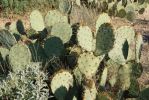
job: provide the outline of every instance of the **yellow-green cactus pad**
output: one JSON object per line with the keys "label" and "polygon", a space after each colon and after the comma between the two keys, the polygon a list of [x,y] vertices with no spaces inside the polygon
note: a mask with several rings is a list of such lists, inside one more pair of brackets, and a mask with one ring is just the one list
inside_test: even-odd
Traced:
{"label": "yellow-green cactus pad", "polygon": [[57,10],[53,10],[49,11],[45,17],[45,25],[50,27],[56,24],[57,23],[62,23],[60,22],[68,23],[68,19],[67,16],[64,15]]}
{"label": "yellow-green cactus pad", "polygon": [[22,43],[17,43],[17,44],[13,46],[10,50],[9,56],[10,64],[11,65],[14,72],[18,70],[21,70],[26,68],[26,65],[30,64],[32,57],[31,59],[31,54],[29,48],[27,47],[28,46]]}
{"label": "yellow-green cactus pad", "polygon": [[58,23],[54,25],[53,26],[51,31],[51,35],[54,36],[55,36],[61,39],[63,42],[64,43],[68,42],[70,39],[72,34],[72,30],[71,26],[67,23]]}
{"label": "yellow-green cactus pad", "polygon": [[74,82],[73,76],[69,71],[65,70],[60,70],[59,72],[55,73],[55,74],[52,79],[51,82],[51,89],[57,99],[58,100],[65,100],[65,98],[67,94],[67,93],[69,90],[69,88],[73,86],[73,80]]}
{"label": "yellow-green cactus pad", "polygon": [[42,31],[45,27],[43,17],[41,13],[37,10],[35,10],[31,12],[30,16],[30,20],[31,26],[34,30],[38,31]]}
{"label": "yellow-green cactus pad", "polygon": [[87,26],[80,26],[80,27],[77,34],[78,43],[84,50],[88,51],[92,51],[93,49],[92,45],[93,47],[93,37],[91,29]]}

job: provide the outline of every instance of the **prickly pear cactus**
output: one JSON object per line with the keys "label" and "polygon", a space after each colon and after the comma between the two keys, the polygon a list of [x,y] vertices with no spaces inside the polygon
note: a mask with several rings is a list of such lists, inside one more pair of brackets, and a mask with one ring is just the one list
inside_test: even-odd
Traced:
{"label": "prickly pear cactus", "polygon": [[85,85],[84,84],[83,98],[82,100],[95,100],[96,99],[97,91],[95,84],[95,82],[93,80],[89,79],[87,79]]}
{"label": "prickly pear cactus", "polygon": [[103,23],[105,24],[102,24],[99,28],[97,32],[96,41],[96,46],[95,55],[100,55],[108,53],[113,47],[114,43],[114,39],[115,41],[114,36],[113,29],[111,25],[107,23]]}
{"label": "prickly pear cactus", "polygon": [[9,54],[9,50],[7,48],[1,47],[0,48],[0,56],[4,59],[2,60],[6,60],[6,58]]}
{"label": "prickly pear cactus", "polygon": [[100,82],[100,86],[104,87],[106,83],[107,79],[108,72],[108,68],[106,67],[105,67],[102,73]]}
{"label": "prickly pear cactus", "polygon": [[60,38],[55,37],[51,37],[47,39],[44,44],[44,49],[46,54],[49,58],[54,56],[58,56],[58,57],[63,55],[64,53],[65,48],[64,47],[63,43]]}
{"label": "prickly pear cactus", "polygon": [[50,11],[49,11],[45,17],[45,25],[50,27],[56,24],[57,23],[62,23],[60,22],[64,23],[62,22],[67,23],[68,23],[68,19],[67,16],[64,15],[57,10],[52,10]]}
{"label": "prickly pear cactus", "polygon": [[84,50],[89,51],[93,51],[93,47],[92,47],[94,42],[93,41],[93,35],[91,29],[87,26],[80,26],[80,27],[77,34],[78,43]]}
{"label": "prickly pear cactus", "polygon": [[51,89],[55,96],[58,100],[65,100],[67,93],[69,90],[69,88],[73,86],[73,80],[74,82],[73,77],[73,76],[69,71],[65,70],[61,70],[56,73],[55,74],[52,79],[51,82]]}
{"label": "prickly pear cactus", "polygon": [[108,74],[107,77],[109,82],[112,87],[114,86],[117,81],[118,77],[118,72],[120,65],[119,64],[115,62],[110,59],[110,60],[107,61],[106,64],[108,70]]}
{"label": "prickly pear cactus", "polygon": [[31,59],[31,54],[29,49],[25,44],[21,43],[17,43],[17,44],[13,46],[10,50],[9,57],[10,65],[11,65],[14,72],[18,70],[21,70],[26,68],[26,65],[30,64],[32,57]]}
{"label": "prickly pear cactus", "polygon": [[60,0],[59,5],[59,9],[61,12],[65,14],[70,12],[71,8],[71,1],[67,0]]}
{"label": "prickly pear cactus", "polygon": [[126,64],[122,66],[121,66],[118,73],[119,75],[120,88],[123,90],[128,90],[130,86],[131,82],[131,76],[132,68],[131,64]]}
{"label": "prickly pear cactus", "polygon": [[70,25],[67,23],[58,23],[54,25],[53,26],[51,31],[51,35],[54,36],[55,36],[61,39],[63,42],[64,43],[68,42],[70,39],[72,34],[72,30]]}
{"label": "prickly pear cactus", "polygon": [[31,26],[34,30],[38,31],[42,31],[45,27],[43,17],[41,13],[37,10],[35,10],[31,12],[30,16],[30,20]]}
{"label": "prickly pear cactus", "polygon": [[130,44],[134,41],[135,33],[132,27],[128,26],[123,26],[119,28],[115,31],[115,43],[113,48],[109,53],[109,57],[114,61],[120,64],[125,64],[125,63],[127,59],[127,58],[131,58],[128,56],[131,56],[131,54],[129,54],[129,48]]}
{"label": "prickly pear cactus", "polygon": [[100,14],[96,22],[96,33],[98,31],[100,26],[105,23],[110,23],[111,19],[107,13],[104,13]]}
{"label": "prickly pear cactus", "polygon": [[16,40],[14,36],[7,30],[3,30],[5,29],[1,30],[0,31],[0,42],[2,45],[3,46],[9,49],[15,44],[16,44]]}
{"label": "prickly pear cactus", "polygon": [[139,63],[140,62],[141,52],[143,41],[142,35],[138,33],[137,35],[136,33],[136,48],[135,48],[136,62]]}
{"label": "prickly pear cactus", "polygon": [[91,52],[89,53],[85,53],[81,54],[79,58],[78,59],[78,67],[81,73],[87,77],[90,78],[96,74],[98,68],[100,63],[104,57],[104,55],[100,56],[97,56],[97,57],[92,54],[94,53]]}

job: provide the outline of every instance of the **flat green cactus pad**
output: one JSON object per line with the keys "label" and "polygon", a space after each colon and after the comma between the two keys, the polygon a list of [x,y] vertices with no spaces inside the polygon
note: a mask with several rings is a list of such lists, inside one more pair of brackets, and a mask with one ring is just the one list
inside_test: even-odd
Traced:
{"label": "flat green cactus pad", "polygon": [[39,11],[37,10],[35,10],[31,12],[30,16],[30,20],[31,26],[34,30],[38,31],[42,31],[45,27],[43,17]]}
{"label": "flat green cactus pad", "polygon": [[69,13],[69,12],[71,8],[71,2],[68,0],[61,0],[59,3],[59,9],[62,13],[66,14],[64,13]]}
{"label": "flat green cactus pad", "polygon": [[0,54],[4,61],[5,59],[6,61],[6,56],[10,55],[9,54],[9,50],[6,48],[0,47]]}
{"label": "flat green cactus pad", "polygon": [[51,31],[51,35],[54,36],[55,36],[61,39],[63,42],[64,43],[68,42],[70,39],[72,34],[72,30],[71,26],[67,23],[58,23],[54,25],[53,26]]}
{"label": "flat green cactus pad", "polygon": [[119,76],[120,88],[123,90],[128,90],[130,86],[131,82],[131,78],[132,66],[130,64],[126,64],[122,66],[121,66],[118,73],[119,73],[119,74],[118,78]]}
{"label": "flat green cactus pad", "polygon": [[51,84],[51,89],[55,96],[58,100],[65,100],[65,98],[67,94],[67,93],[69,90],[69,88],[73,86],[73,80],[74,82],[72,74],[68,71],[66,70],[62,70],[56,73],[55,74],[52,79]]}
{"label": "flat green cactus pad", "polygon": [[87,77],[91,77],[90,78],[96,74],[98,68],[100,63],[104,57],[104,55],[96,57],[97,56],[94,56],[92,52],[88,53],[85,53],[81,54],[79,58],[78,59],[78,67],[81,73]]}
{"label": "flat green cactus pad", "polygon": [[17,44],[13,46],[10,50],[9,56],[10,64],[11,65],[14,72],[18,70],[22,70],[22,69],[26,68],[26,65],[30,64],[32,57],[31,59],[31,54],[29,49],[25,44],[21,43],[17,43]]}
{"label": "flat green cactus pad", "polygon": [[88,26],[80,26],[80,27],[77,34],[78,43],[81,47],[87,51],[93,51],[93,46],[92,48],[93,44],[93,36],[91,30]]}
{"label": "flat green cactus pad", "polygon": [[113,47],[114,43],[114,39],[115,41],[114,36],[113,29],[111,25],[107,23],[103,24],[99,27],[99,28],[97,32],[96,41],[96,46],[95,55],[100,55],[108,53]]}
{"label": "flat green cactus pad", "polygon": [[51,37],[47,39],[44,44],[44,49],[46,54],[49,58],[54,56],[58,56],[58,57],[63,55],[64,53],[64,49],[65,49],[63,44],[60,38],[55,37]]}
{"label": "flat green cactus pad", "polygon": [[110,60],[107,61],[106,65],[108,69],[108,80],[111,86],[113,87],[117,81],[118,77],[118,72],[120,65],[119,64],[115,62],[110,59]]}
{"label": "flat green cactus pad", "polygon": [[135,39],[134,36],[135,38],[135,33],[133,28],[129,26],[123,26],[119,28],[115,31],[115,43],[113,48],[109,53],[109,57],[114,61],[118,63],[123,65],[126,62],[127,58],[130,58],[128,57],[132,55],[129,53],[129,49],[130,45]]}
{"label": "flat green cactus pad", "polygon": [[56,10],[53,10],[49,11],[45,17],[45,25],[50,27],[56,24],[57,23],[62,23],[60,22],[64,23],[62,22],[67,23],[68,23],[68,19],[67,16],[63,15],[63,14]]}
{"label": "flat green cactus pad", "polygon": [[107,79],[108,72],[108,68],[106,67],[105,67],[102,73],[100,82],[100,86],[104,87],[106,83]]}
{"label": "flat green cactus pad", "polygon": [[1,43],[3,47],[5,47],[9,49],[15,44],[16,44],[16,40],[14,36],[7,30],[3,30],[5,29],[1,30],[0,31],[0,43]]}

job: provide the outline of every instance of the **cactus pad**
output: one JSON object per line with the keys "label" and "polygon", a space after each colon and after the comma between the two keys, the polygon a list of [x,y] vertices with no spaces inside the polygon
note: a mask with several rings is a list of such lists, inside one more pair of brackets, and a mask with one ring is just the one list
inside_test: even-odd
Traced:
{"label": "cactus pad", "polygon": [[78,67],[81,73],[87,77],[91,77],[90,78],[96,74],[98,68],[100,63],[104,57],[104,55],[96,57],[97,56],[94,56],[92,52],[88,53],[85,53],[81,54],[79,58],[78,59]]}
{"label": "cactus pad", "polygon": [[96,32],[97,32],[100,26],[105,23],[110,23],[111,20],[108,14],[107,13],[103,13],[100,15],[99,16],[96,22]]}
{"label": "cactus pad", "polygon": [[87,81],[84,87],[83,96],[83,100],[95,100],[96,99],[97,91],[95,84],[96,83],[92,80],[87,80]]}
{"label": "cactus pad", "polygon": [[55,36],[61,39],[63,42],[64,43],[68,42],[70,39],[72,34],[72,30],[70,25],[67,23],[59,23],[54,25],[53,26],[51,31],[51,35],[54,36]]}
{"label": "cactus pad", "polygon": [[81,47],[87,51],[92,51],[93,50],[92,45],[93,47],[93,36],[91,30],[88,26],[80,26],[79,30],[77,35],[78,43]]}
{"label": "cactus pad", "polygon": [[115,38],[114,40],[114,35],[113,30],[111,25],[107,23],[103,24],[99,27],[99,28],[97,32],[96,41],[96,46],[95,55],[100,55],[108,53],[113,47],[114,43]]}
{"label": "cactus pad", "polygon": [[31,12],[30,16],[30,20],[31,26],[34,30],[38,31],[42,31],[45,27],[44,25],[44,21],[42,16],[40,12],[37,10],[35,10]]}
{"label": "cactus pad", "polygon": [[14,45],[10,50],[9,56],[10,64],[11,65],[14,72],[18,70],[21,70],[25,68],[26,66],[26,65],[30,64],[31,60],[31,54],[29,49],[26,45],[22,43],[17,43],[19,44]]}
{"label": "cactus pad", "polygon": [[55,37],[51,37],[47,39],[44,44],[44,48],[45,52],[48,57],[59,56],[57,57],[62,56],[63,53],[64,55],[64,46],[60,38]]}
{"label": "cactus pad", "polygon": [[72,74],[69,72],[65,70],[61,70],[55,74],[52,79],[51,84],[51,89],[55,96],[58,100],[65,100],[65,98],[67,94],[67,93],[69,90],[69,88],[73,86],[73,80],[74,82]]}
{"label": "cactus pad", "polygon": [[71,8],[71,2],[70,4],[69,0],[61,0],[59,3],[59,9],[62,13],[66,14],[64,13],[69,13],[69,12]]}
{"label": "cactus pad", "polygon": [[0,42],[2,45],[3,46],[9,49],[15,44],[16,44],[16,40],[14,36],[7,30],[0,30]]}
{"label": "cactus pad", "polygon": [[[109,57],[114,61],[120,64],[125,64],[125,63],[127,59],[128,58],[130,58],[127,56],[131,56],[129,54],[129,48],[130,44],[134,41],[135,33],[132,27],[128,26],[123,26],[119,28],[115,31],[115,42],[114,47],[109,53]],[[124,55],[125,54],[127,55]]]}
{"label": "cactus pad", "polygon": [[62,22],[67,23],[68,23],[68,19],[67,16],[65,16],[58,11],[56,10],[53,10],[49,11],[45,17],[45,22],[46,26],[49,26],[50,27],[56,24],[57,23],[62,23],[60,22],[64,23]]}
{"label": "cactus pad", "polygon": [[0,56],[2,56],[3,60],[6,60],[6,58],[9,54],[9,50],[5,48],[1,47],[0,48]]}

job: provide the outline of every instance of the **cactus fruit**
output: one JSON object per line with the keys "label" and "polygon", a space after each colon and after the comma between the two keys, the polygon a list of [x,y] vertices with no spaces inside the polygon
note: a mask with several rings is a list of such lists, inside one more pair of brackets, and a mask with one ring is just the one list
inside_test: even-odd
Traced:
{"label": "cactus fruit", "polygon": [[115,83],[117,82],[118,76],[118,72],[120,65],[119,64],[115,62],[110,59],[109,59],[106,64],[106,65],[108,69],[108,80],[112,88],[113,86],[114,88]]}
{"label": "cactus fruit", "polygon": [[89,78],[93,78],[91,77],[94,76],[96,73],[100,63],[104,57],[104,55],[96,57],[97,56],[94,56],[92,52],[88,53],[85,53],[81,54],[79,58],[78,59],[78,67],[81,73],[87,77]]}
{"label": "cactus fruit", "polygon": [[67,0],[61,0],[59,3],[59,9],[61,12],[65,14],[65,13],[69,13],[71,9],[71,1]]}
{"label": "cactus fruit", "polygon": [[114,36],[113,29],[111,25],[107,23],[103,23],[105,24],[102,24],[99,28],[97,32],[96,41],[96,46],[95,55],[102,55],[107,53],[112,49],[114,44],[114,39],[115,41]]}
{"label": "cactus fruit", "polygon": [[31,12],[30,16],[30,20],[31,26],[34,30],[38,31],[42,31],[45,27],[44,25],[44,21],[42,16],[40,12],[37,10],[35,10]]}
{"label": "cactus fruit", "polygon": [[93,47],[92,49],[93,43],[93,35],[91,29],[87,26],[80,26],[79,30],[77,34],[78,43],[84,50],[89,51],[93,51]]}
{"label": "cactus fruit", "polygon": [[64,54],[64,50],[65,50],[64,46],[60,38],[56,37],[51,37],[47,39],[44,44],[44,48],[46,55],[50,58],[54,56],[58,56],[58,57],[63,55]]}
{"label": "cactus fruit", "polygon": [[16,40],[14,36],[7,30],[3,30],[5,29],[1,30],[0,31],[0,43],[1,43],[3,47],[5,47],[9,49],[14,45],[16,44]]}
{"label": "cactus fruit", "polygon": [[96,33],[98,31],[100,26],[105,23],[110,23],[111,20],[108,14],[107,13],[103,13],[101,14],[100,14],[96,22]]}
{"label": "cactus fruit", "polygon": [[[115,31],[115,42],[114,47],[109,53],[109,57],[114,61],[118,63],[123,65],[124,64],[126,63],[127,58],[129,58],[128,56],[132,55],[130,54],[129,53],[129,48],[130,44],[134,41],[135,35],[135,33],[132,27],[127,26],[123,26],[119,28]],[[125,54],[127,55],[124,55]]]}
{"label": "cactus fruit", "polygon": [[63,42],[64,43],[68,42],[70,39],[72,34],[72,30],[70,25],[67,23],[58,23],[54,25],[53,26],[51,31],[51,35],[54,36],[55,36],[61,39]]}
{"label": "cactus fruit", "polygon": [[9,54],[9,50],[7,48],[1,47],[0,48],[0,56],[4,59],[2,60],[6,60],[6,58]]}
{"label": "cactus fruit", "polygon": [[96,99],[97,91],[95,84],[95,82],[93,80],[89,79],[87,79],[87,80],[84,87],[83,95],[83,99],[81,100],[95,100]]}
{"label": "cactus fruit", "polygon": [[15,44],[10,50],[9,57],[10,64],[12,65],[12,68],[14,72],[18,70],[22,70],[22,69],[26,68],[26,65],[30,64],[32,57],[31,59],[31,54],[29,49],[25,44],[21,43],[19,43]]}
{"label": "cactus fruit", "polygon": [[65,16],[58,11],[56,10],[53,10],[49,11],[45,17],[45,25],[49,27],[50,27],[56,24],[57,23],[68,23],[68,19],[67,16]]}
{"label": "cactus fruit", "polygon": [[56,73],[55,74],[52,79],[51,82],[51,86],[50,86],[52,91],[57,99],[60,100],[65,100],[67,93],[69,90],[69,88],[73,86],[73,80],[74,82],[73,76],[69,71],[65,70],[61,70]]}

